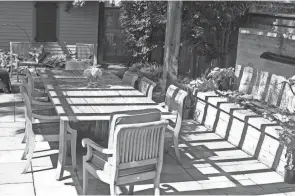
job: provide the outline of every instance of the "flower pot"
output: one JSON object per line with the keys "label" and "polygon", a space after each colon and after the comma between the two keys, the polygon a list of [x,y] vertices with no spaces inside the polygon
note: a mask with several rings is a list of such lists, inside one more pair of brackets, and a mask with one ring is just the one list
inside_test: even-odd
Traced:
{"label": "flower pot", "polygon": [[290,170],[285,168],[284,178],[284,182],[288,184],[295,184],[295,170]]}

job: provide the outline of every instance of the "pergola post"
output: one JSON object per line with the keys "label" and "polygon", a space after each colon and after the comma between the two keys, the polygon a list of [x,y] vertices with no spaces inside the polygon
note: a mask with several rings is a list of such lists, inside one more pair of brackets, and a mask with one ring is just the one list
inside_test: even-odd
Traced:
{"label": "pergola post", "polygon": [[167,16],[166,28],[165,37],[164,60],[163,75],[163,91],[167,91],[166,90],[173,80],[175,81],[177,79],[178,71],[178,62],[180,46],[181,25],[182,9],[183,2],[181,1],[168,1]]}
{"label": "pergola post", "polygon": [[102,0],[102,2],[99,2],[99,16],[98,21],[99,19],[98,26],[98,37],[97,54],[97,59],[98,63],[102,63],[103,61],[104,48],[105,42],[105,23],[104,19],[105,15],[105,4]]}

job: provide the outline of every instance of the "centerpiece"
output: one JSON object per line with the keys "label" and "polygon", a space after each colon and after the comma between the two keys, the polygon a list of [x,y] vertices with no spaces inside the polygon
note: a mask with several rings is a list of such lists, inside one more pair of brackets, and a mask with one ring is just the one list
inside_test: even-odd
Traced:
{"label": "centerpiece", "polygon": [[88,79],[88,87],[97,87],[99,84],[98,80],[102,75],[102,69],[99,68],[95,66],[92,66],[90,67],[85,70],[84,71],[83,75]]}

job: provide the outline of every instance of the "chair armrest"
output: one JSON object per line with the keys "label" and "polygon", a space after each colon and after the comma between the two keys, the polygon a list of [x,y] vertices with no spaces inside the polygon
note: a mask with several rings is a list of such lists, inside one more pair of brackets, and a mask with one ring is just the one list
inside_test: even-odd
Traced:
{"label": "chair armrest", "polygon": [[93,140],[86,138],[82,140],[82,146],[85,147],[89,146],[98,151],[104,154],[112,155],[113,154],[113,150],[112,150],[105,148],[102,147],[93,141]]}
{"label": "chair armrest", "polygon": [[38,101],[34,99],[32,99],[32,104],[36,105],[45,106],[49,106],[53,107],[52,103],[50,102],[44,102]]}
{"label": "chair armrest", "polygon": [[67,128],[67,131],[72,134],[77,134],[77,130],[74,129],[70,127],[70,124]]}
{"label": "chair armrest", "polygon": [[57,122],[55,121],[59,122],[60,121],[60,117],[58,116],[48,116],[40,115],[33,113],[32,112],[32,117],[38,119],[43,122]]}
{"label": "chair armrest", "polygon": [[35,88],[33,93],[32,91],[32,96],[35,97],[44,97],[45,95],[45,93],[43,92],[36,91]]}
{"label": "chair armrest", "polygon": [[165,107],[165,102],[162,102],[158,104],[160,105],[158,106]]}

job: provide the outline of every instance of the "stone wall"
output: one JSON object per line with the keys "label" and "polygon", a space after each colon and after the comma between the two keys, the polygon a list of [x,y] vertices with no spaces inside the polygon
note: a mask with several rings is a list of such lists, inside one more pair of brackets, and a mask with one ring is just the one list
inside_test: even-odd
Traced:
{"label": "stone wall", "polygon": [[295,112],[295,98],[292,93],[290,87],[282,82],[287,78],[289,78],[295,75],[295,65],[286,64],[260,58],[260,55],[265,52],[271,52],[288,56],[295,57],[295,39],[281,38],[278,33],[252,29],[240,29],[236,66],[236,76],[238,79],[238,90],[243,93],[252,94],[254,98],[282,108],[288,108],[291,112]]}
{"label": "stone wall", "polygon": [[[244,28],[240,29],[235,74],[237,78],[237,89],[241,92],[248,94],[252,94],[255,99],[283,108],[287,108],[291,112],[295,112],[295,99],[289,86],[281,82],[295,75],[295,65],[280,63],[261,58],[260,55],[265,52],[271,52],[288,56],[295,57],[295,37],[291,38],[283,38],[275,32]],[[284,146],[280,144],[278,137],[277,129],[282,129],[276,122],[268,120],[248,109],[245,109],[234,103],[229,102],[227,98],[221,97],[212,92],[200,92],[196,94],[197,100],[194,116],[194,119],[199,122],[244,151],[250,155],[256,158],[272,169],[283,175],[286,162],[284,155],[286,150]]]}
{"label": "stone wall", "polygon": [[280,143],[278,139],[277,129],[281,128],[279,125],[260,116],[248,109],[244,109],[240,106],[230,102],[225,98],[220,97],[213,92],[199,92],[197,95],[197,102],[194,116],[195,120],[203,124],[210,129],[212,129],[217,134],[224,138],[250,155],[256,158],[266,165],[280,174],[283,175],[286,162],[284,155],[285,148]]}

